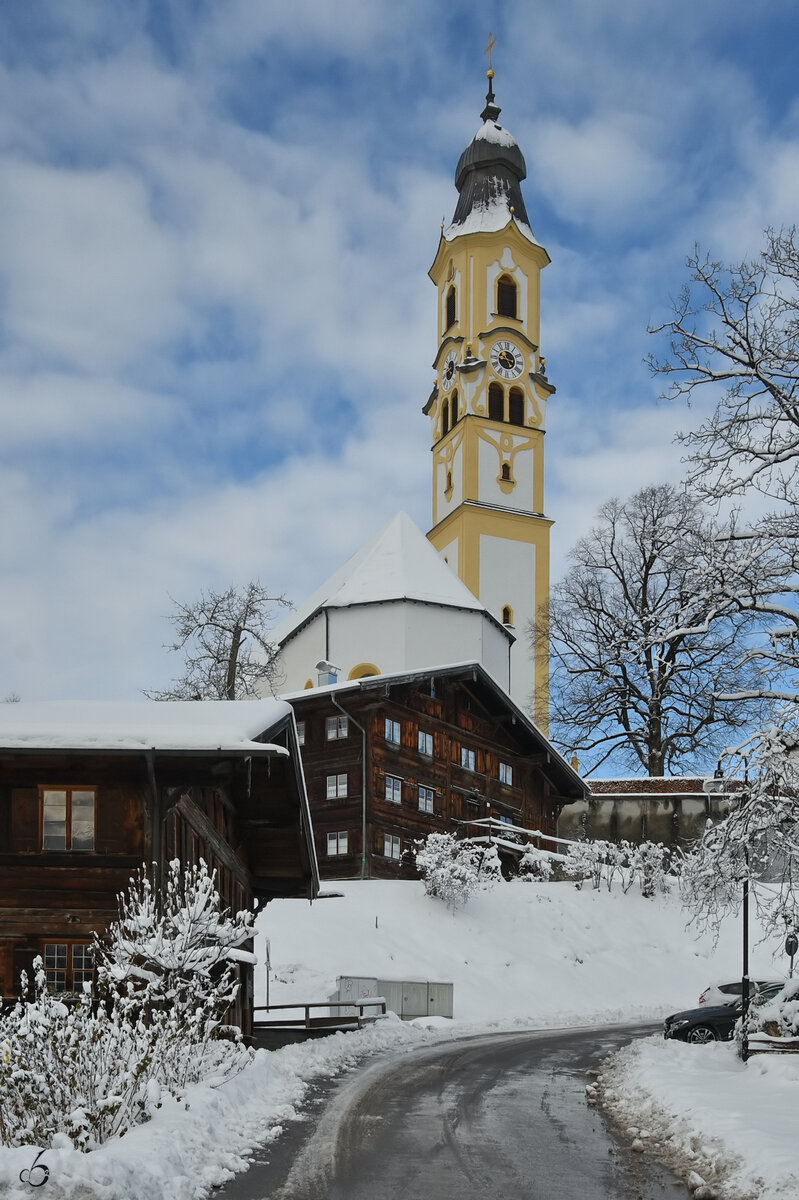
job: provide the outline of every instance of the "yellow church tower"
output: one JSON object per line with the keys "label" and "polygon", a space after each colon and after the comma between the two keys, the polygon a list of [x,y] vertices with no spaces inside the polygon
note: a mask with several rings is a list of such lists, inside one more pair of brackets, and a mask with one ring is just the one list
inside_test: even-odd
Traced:
{"label": "yellow church tower", "polygon": [[433,526],[427,536],[470,590],[516,638],[511,648],[510,696],[546,730],[548,711],[548,645],[544,636],[531,645],[530,625],[543,611],[549,596],[549,532],[552,523],[544,515],[544,437],[547,399],[554,393],[540,350],[540,273],[551,259],[533,235],[520,189],[527,169],[519,146],[498,121],[500,113],[493,92],[494,70],[489,66],[487,97],[480,128],[461,156],[454,177],[459,196],[452,223],[443,231],[430,275],[438,291],[438,350],[433,364],[437,379],[424,411],[431,421],[433,470]]}

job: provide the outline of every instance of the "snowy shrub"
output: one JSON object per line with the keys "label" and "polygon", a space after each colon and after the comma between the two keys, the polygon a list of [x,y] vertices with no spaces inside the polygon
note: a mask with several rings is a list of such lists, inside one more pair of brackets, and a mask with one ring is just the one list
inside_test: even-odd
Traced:
{"label": "snowy shrub", "polygon": [[422,877],[427,895],[441,899],[452,910],[463,906],[480,884],[478,854],[475,847],[467,841],[459,841],[451,834],[432,833],[425,839],[416,856],[417,867]]}
{"label": "snowy shrub", "polygon": [[793,979],[788,982],[780,993],[767,1004],[750,1006],[747,1027],[747,1034],[762,1033],[769,1037],[787,1038],[794,1039],[799,1038],[799,979]]}
{"label": "snowy shrub", "polygon": [[484,890],[488,890],[498,882],[502,882],[503,878],[500,858],[496,846],[492,844],[487,846],[477,846],[473,847],[475,861],[477,869],[479,884]]}
{"label": "snowy shrub", "polygon": [[24,973],[20,1001],[0,1019],[0,1138],[4,1144],[49,1146],[55,1134],[67,1135],[78,1149],[89,1150],[147,1120],[166,1095],[179,1100],[190,1083],[219,1084],[246,1065],[251,1056],[238,1039],[218,1039],[219,1025],[236,994],[235,959],[247,953],[236,949],[252,935],[249,913],[231,916],[223,911],[214,878],[203,863],[182,871],[178,862],[169,863],[163,901],[142,870],[119,899],[120,918],[95,948],[101,998],[84,994],[71,1006],[49,994],[40,958],[36,960],[32,996]]}
{"label": "snowy shrub", "polygon": [[604,882],[609,891],[617,879],[626,894],[637,881],[643,896],[650,898],[659,890],[665,890],[668,875],[676,873],[680,862],[678,856],[674,856],[660,843],[645,842],[637,845],[624,841],[618,844],[606,841],[598,840],[577,843],[570,846],[564,867],[566,875],[576,880],[576,887],[581,888],[585,879],[590,879],[595,890]]}
{"label": "snowy shrub", "polygon": [[530,843],[526,846],[519,862],[518,871],[519,878],[525,881],[537,881],[546,882],[551,879],[553,868],[553,860],[552,855],[545,853]]}

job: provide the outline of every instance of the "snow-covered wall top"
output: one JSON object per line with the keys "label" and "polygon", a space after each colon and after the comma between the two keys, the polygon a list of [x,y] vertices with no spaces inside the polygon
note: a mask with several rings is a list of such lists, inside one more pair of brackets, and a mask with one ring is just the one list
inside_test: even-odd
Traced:
{"label": "snow-covered wall top", "polygon": [[273,699],[241,701],[61,701],[8,703],[0,705],[0,748],[8,749],[195,750],[247,751],[288,755],[284,747],[254,741],[279,726],[292,712],[288,703]]}

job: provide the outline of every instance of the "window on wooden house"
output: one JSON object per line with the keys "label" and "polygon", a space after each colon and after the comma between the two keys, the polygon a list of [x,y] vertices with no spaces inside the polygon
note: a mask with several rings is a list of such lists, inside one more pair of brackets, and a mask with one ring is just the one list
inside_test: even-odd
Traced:
{"label": "window on wooden house", "polygon": [[327,854],[329,857],[336,856],[340,856],[348,854],[348,832],[344,831],[340,831],[327,834]]}
{"label": "window on wooden house", "polygon": [[326,718],[326,732],[327,740],[334,740],[346,738],[348,735],[348,719],[344,714]]}
{"label": "window on wooden house", "polygon": [[519,388],[511,388],[509,394],[509,423],[515,425],[520,426],[524,426],[524,392]]}
{"label": "window on wooden house", "polygon": [[418,795],[418,806],[420,811],[431,814],[434,812],[434,790],[426,786],[419,786]]}
{"label": "window on wooden house", "polygon": [[517,286],[511,277],[507,275],[502,275],[497,282],[497,314],[513,318],[517,318]]}
{"label": "window on wooden house", "polygon": [[454,286],[451,286],[448,291],[446,299],[446,327],[447,329],[455,323],[456,317],[456,294]]}
{"label": "window on wooden house", "polygon": [[513,769],[511,765],[501,761],[499,763],[499,781],[504,784],[511,786],[513,785]]}
{"label": "window on wooden house", "polygon": [[432,757],[434,750],[432,734],[422,730],[418,730],[418,752],[426,756]]}
{"label": "window on wooden house", "polygon": [[385,780],[385,796],[388,801],[396,804],[400,804],[402,799],[402,782],[401,778],[390,775],[386,775]]}
{"label": "window on wooden house", "polygon": [[501,385],[494,383],[490,383],[488,391],[488,410],[489,419],[500,422],[504,420],[504,393]]}
{"label": "window on wooden house", "polygon": [[304,746],[305,744],[306,723],[303,719],[302,721],[297,721],[297,740],[299,746]]}
{"label": "window on wooden house", "polygon": [[346,773],[338,774],[328,775],[326,779],[326,795],[328,799],[347,797],[347,788],[348,778]]}
{"label": "window on wooden house", "polygon": [[399,860],[401,856],[401,839],[397,836],[388,834],[384,834],[384,856],[395,860]]}
{"label": "window on wooden house", "polygon": [[58,789],[50,788],[41,788],[42,832],[42,849],[49,850],[92,851],[95,844],[95,824],[96,792],[94,788],[67,787]]}
{"label": "window on wooden house", "polygon": [[48,989],[52,992],[62,992],[69,991],[82,992],[85,984],[92,985],[94,964],[90,945],[79,943],[45,943],[43,959]]}
{"label": "window on wooden house", "polygon": [[465,746],[462,745],[460,761],[463,768],[473,771],[475,770],[475,751]]}
{"label": "window on wooden house", "polygon": [[385,740],[396,745],[401,745],[401,728],[399,722],[386,717],[384,725]]}

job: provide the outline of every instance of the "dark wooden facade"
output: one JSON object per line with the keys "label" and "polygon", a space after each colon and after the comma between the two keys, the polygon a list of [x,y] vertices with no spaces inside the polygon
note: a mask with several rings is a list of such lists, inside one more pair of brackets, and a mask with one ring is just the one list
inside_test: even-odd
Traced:
{"label": "dark wooden facade", "polygon": [[[262,746],[239,749],[124,749],[3,746],[0,727],[0,992],[7,999],[18,994],[20,970],[29,969],[34,955],[49,956],[60,987],[70,990],[81,981],[85,947],[117,917],[117,896],[142,864],[164,864],[174,857],[189,865],[202,858],[217,874],[217,885],[226,906],[236,910],[280,896],[315,896],[319,877],[292,712],[282,705],[282,718],[263,733]],[[90,849],[46,849],[43,828],[44,795],[55,790],[93,795],[93,828]],[[246,972],[237,1021],[248,1025],[252,983]]]}
{"label": "dark wooden facade", "polygon": [[377,676],[288,696],[300,729],[304,769],[322,878],[398,877],[415,842],[432,832],[477,833],[468,823],[489,816],[554,835],[561,806],[586,795],[588,788],[495,682],[477,664],[438,671],[417,671],[402,675]]}

